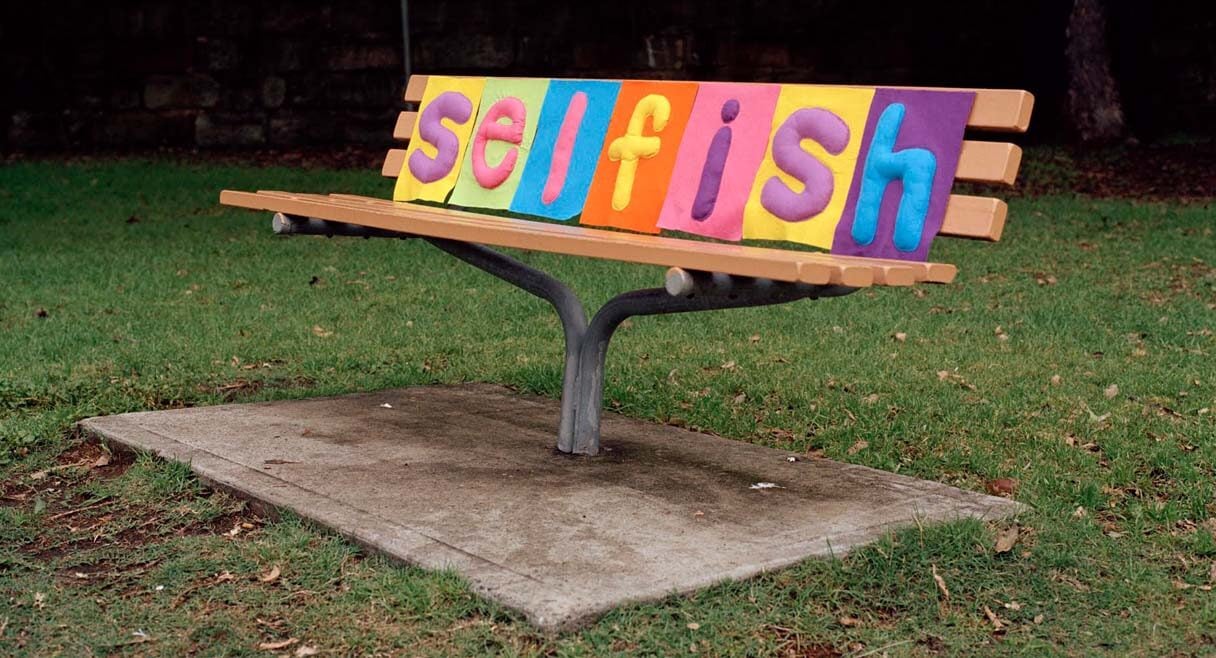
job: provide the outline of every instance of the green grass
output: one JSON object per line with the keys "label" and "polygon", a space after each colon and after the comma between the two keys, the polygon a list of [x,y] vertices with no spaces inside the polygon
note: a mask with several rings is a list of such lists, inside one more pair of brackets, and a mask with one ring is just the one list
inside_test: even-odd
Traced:
{"label": "green grass", "polygon": [[[558,654],[863,655],[1196,655],[1216,653],[1216,364],[1216,220],[1210,207],[1054,196],[1013,199],[1005,240],[995,245],[942,239],[932,257],[960,265],[959,281],[948,286],[866,291],[838,300],[707,314],[636,319],[618,335],[611,352],[605,402],[625,414],[981,490],[996,477],[1017,479],[1016,498],[1034,508],[1020,518],[1020,542],[1008,553],[993,552],[994,527],[971,521],[904,531],[838,561],[817,560],[755,579],[612,612],[586,631],[555,637],[541,635],[515,615],[469,593],[457,577],[395,566],[295,519],[265,521],[228,496],[203,490],[184,467],[140,457],[91,468],[101,449],[76,439],[70,424],[91,415],[231,401],[294,398],[418,384],[489,381],[555,397],[560,389],[560,330],[547,306],[417,241],[274,238],[266,216],[218,207],[220,187],[387,194],[389,185],[372,173],[266,169],[136,161],[17,163],[0,168],[0,651],[7,655],[271,655],[258,644],[296,638],[281,654],[309,645],[328,655]],[[559,273],[593,306],[624,289],[659,285],[661,269],[523,253],[526,262]],[[277,565],[282,574],[270,583],[258,579]],[[947,600],[934,582],[934,570],[950,590]],[[986,607],[1004,624],[995,632]]]}

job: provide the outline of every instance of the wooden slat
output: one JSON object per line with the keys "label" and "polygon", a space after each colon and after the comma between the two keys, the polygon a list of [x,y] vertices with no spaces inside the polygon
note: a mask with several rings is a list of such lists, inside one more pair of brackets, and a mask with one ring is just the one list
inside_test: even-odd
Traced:
{"label": "wooden slat", "polygon": [[[963,142],[958,167],[955,175],[956,179],[974,182],[986,182],[1012,185],[1016,178],[1022,155],[1022,149],[1015,144],[967,140]],[[399,114],[393,133],[395,139],[407,141],[411,138],[417,112],[406,111]]]}
{"label": "wooden slat", "polygon": [[1017,145],[1010,143],[965,140],[962,145],[958,167],[955,174],[956,180],[1014,185],[1022,158],[1022,149]]}
{"label": "wooden slat", "polygon": [[485,216],[442,208],[348,196],[334,197],[276,192],[222,192],[222,204],[346,222],[420,235],[532,250],[750,276],[822,285],[833,284],[862,287],[872,285],[910,285],[929,269],[921,264],[687,240],[660,236],[646,236],[582,227]]}
{"label": "wooden slat", "polygon": [[418,112],[405,111],[400,113],[396,122],[393,133],[394,139],[405,141],[409,141],[412,137],[414,125],[417,119]]}
{"label": "wooden slat", "polygon": [[[1029,127],[1034,104],[1034,97],[1030,92],[1023,90],[995,89],[956,89],[925,87],[897,87],[889,88],[914,89],[937,89],[959,91],[973,91],[977,94],[968,121],[968,127],[980,130],[990,130],[1012,132],[1025,132]],[[408,80],[405,96],[407,102],[420,102],[425,89],[427,76],[415,75]],[[883,85],[871,85],[877,87]]]}
{"label": "wooden slat", "polygon": [[[950,195],[940,234],[944,236],[998,241],[1003,230],[1007,206],[1003,201],[994,198],[959,195]],[[405,149],[393,149],[388,152],[382,167],[382,175],[388,177],[396,177],[405,161]]]}

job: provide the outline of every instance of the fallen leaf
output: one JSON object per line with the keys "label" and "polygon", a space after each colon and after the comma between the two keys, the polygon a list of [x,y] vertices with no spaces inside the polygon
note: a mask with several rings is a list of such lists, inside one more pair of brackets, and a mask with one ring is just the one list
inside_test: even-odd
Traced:
{"label": "fallen leaf", "polygon": [[334,333],[332,331],[324,329],[324,328],[318,325],[314,325],[312,329],[312,333],[317,336],[323,338],[331,337]]}
{"label": "fallen leaf", "polygon": [[235,537],[240,534],[241,528],[239,524],[235,524],[232,529],[223,534],[230,537]]}
{"label": "fallen leaf", "polygon": [[1072,517],[1078,519],[1085,518],[1088,514],[1087,510],[1083,506],[1079,506],[1073,511]]}
{"label": "fallen leaf", "polygon": [[257,648],[260,650],[277,650],[285,648],[298,642],[298,638],[288,638],[290,639],[274,642],[265,642],[258,644]]}
{"label": "fallen leaf", "polygon": [[993,611],[986,605],[982,607],[985,615],[991,623],[993,627],[993,630],[998,632],[1003,630],[1004,626],[1001,621]]}
{"label": "fallen leaf", "polygon": [[846,451],[848,455],[853,455],[868,447],[869,443],[865,440],[858,440]]}
{"label": "fallen leaf", "polygon": [[734,359],[720,365],[721,369],[731,371],[737,369],[737,365]]}
{"label": "fallen leaf", "polygon": [[905,342],[907,338],[907,334],[904,332],[897,332],[893,334],[893,339],[899,342]]}
{"label": "fallen leaf", "polygon": [[270,571],[259,577],[259,581],[263,583],[271,583],[277,580],[281,574],[281,570],[278,566],[274,566]]}
{"label": "fallen leaf", "polygon": [[940,592],[945,600],[950,600],[950,593],[944,580],[937,571],[935,564],[931,564],[931,574]]}
{"label": "fallen leaf", "polygon": [[43,609],[45,606],[46,595],[42,592],[36,592],[33,597],[33,603],[36,609]]}
{"label": "fallen leaf", "polygon": [[753,344],[757,343],[761,340],[761,336],[758,334],[754,334],[749,337],[749,342]]}
{"label": "fallen leaf", "polygon": [[1107,399],[1112,399],[1119,394],[1119,388],[1117,384],[1112,384],[1104,390],[1104,394]]}
{"label": "fallen leaf", "polygon": [[849,627],[855,627],[860,625],[861,621],[855,617],[848,616],[844,616],[838,619],[838,621],[842,626]]}
{"label": "fallen leaf", "polygon": [[296,658],[302,658],[316,655],[320,652],[317,647],[310,645],[302,645],[296,649],[293,655]]}
{"label": "fallen leaf", "polygon": [[1020,532],[1019,526],[1013,525],[997,533],[996,540],[994,546],[994,551],[999,554],[1010,552],[1018,540]]}
{"label": "fallen leaf", "polygon": [[741,404],[746,401],[746,393],[740,393],[732,398],[734,404]]}
{"label": "fallen leaf", "polygon": [[700,628],[700,624],[695,622],[691,622],[686,625],[689,630],[697,630]]}
{"label": "fallen leaf", "polygon": [[862,402],[867,405],[876,403],[879,399],[879,395],[875,393],[862,397]]}
{"label": "fallen leaf", "polygon": [[231,572],[227,571],[223,571],[214,578],[214,583],[217,584],[236,580],[236,578]]}
{"label": "fallen leaf", "polygon": [[1060,375],[1056,374],[1051,377],[1050,380],[1051,385],[1056,386],[1061,385],[1062,379]]}
{"label": "fallen leaf", "polygon": [[111,461],[111,455],[107,452],[103,452],[92,464],[93,468],[103,467],[109,465]]}
{"label": "fallen leaf", "polygon": [[1022,609],[1022,605],[1016,601],[1011,601],[1003,604],[1005,608],[1015,611],[1019,611]]}
{"label": "fallen leaf", "polygon": [[1013,495],[1019,487],[1019,481],[1013,478],[997,478],[986,483],[985,487],[988,493],[992,495],[1009,497]]}

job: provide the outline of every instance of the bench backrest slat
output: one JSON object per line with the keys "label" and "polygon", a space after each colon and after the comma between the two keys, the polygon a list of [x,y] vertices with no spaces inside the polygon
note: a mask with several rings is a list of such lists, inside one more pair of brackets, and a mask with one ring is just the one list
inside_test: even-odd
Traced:
{"label": "bench backrest slat", "polygon": [[[944,236],[995,241],[1001,238],[1007,214],[1007,203],[997,198],[952,194],[949,199],[940,235]],[[1022,159],[1022,149],[1014,143],[964,140],[955,179],[969,182],[1008,185],[1014,184]],[[1002,132],[1025,132],[1028,128],[1033,106],[1033,95],[1023,90],[971,89],[977,94],[967,124],[969,129]],[[399,114],[393,133],[395,139],[409,142],[418,112],[406,111]],[[429,77],[415,74],[409,78],[404,97],[407,103],[420,103]],[[382,175],[396,178],[405,160],[405,149],[391,149],[387,154],[382,167]],[[928,87],[893,87],[907,89],[935,89]]]}

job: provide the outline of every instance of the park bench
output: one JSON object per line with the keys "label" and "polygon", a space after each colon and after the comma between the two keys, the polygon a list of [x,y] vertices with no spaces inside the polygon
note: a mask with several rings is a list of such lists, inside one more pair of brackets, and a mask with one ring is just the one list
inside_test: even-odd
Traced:
{"label": "park bench", "polygon": [[[627,317],[767,305],[840,296],[868,287],[951,283],[958,270],[949,264],[723,243],[665,235],[649,235],[513,218],[419,203],[341,194],[320,195],[272,191],[222,191],[222,204],[275,213],[272,224],[275,233],[370,237],[419,238],[468,263],[548,301],[557,310],[565,333],[565,363],[557,446],[562,452],[591,455],[598,453],[605,361],[609,339]],[[663,287],[625,292],[610,300],[590,320],[577,296],[562,282],[490,247],[504,247],[668,267]],[[1007,214],[1007,204],[996,198],[950,194],[937,235],[989,241],[1000,240]],[[967,182],[1012,185],[1021,161],[1021,149],[1013,143],[963,140],[953,179]],[[975,89],[965,127],[969,130],[1023,132],[1028,128],[1034,98],[1026,91]],[[401,112],[392,135],[407,142],[417,133],[418,111]],[[384,160],[382,175],[398,177],[407,161],[407,150],[391,149]],[[423,102],[428,76],[411,76],[404,96],[408,105]]]}

